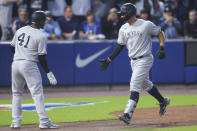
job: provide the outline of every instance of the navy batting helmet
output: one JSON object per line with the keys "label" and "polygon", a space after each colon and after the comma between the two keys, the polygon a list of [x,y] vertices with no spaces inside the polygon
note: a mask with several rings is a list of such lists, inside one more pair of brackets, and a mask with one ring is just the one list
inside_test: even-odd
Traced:
{"label": "navy batting helmet", "polygon": [[46,16],[44,11],[35,11],[32,15],[31,20],[32,18],[32,23],[37,24],[41,22],[46,20]]}
{"label": "navy batting helmet", "polygon": [[130,19],[132,16],[136,15],[136,6],[134,4],[130,3],[127,3],[123,4],[120,8],[120,12],[118,12],[122,15],[120,16],[124,16],[124,20],[126,21]]}

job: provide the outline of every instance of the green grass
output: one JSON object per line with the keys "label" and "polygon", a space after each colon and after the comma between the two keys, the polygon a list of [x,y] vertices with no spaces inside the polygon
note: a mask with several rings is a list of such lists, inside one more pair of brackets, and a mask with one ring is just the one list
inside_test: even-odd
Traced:
{"label": "green grass", "polygon": [[[123,110],[125,108],[127,101],[129,97],[123,96],[113,96],[111,97],[92,97],[70,98],[55,98],[45,99],[45,102],[79,102],[100,101],[109,101],[106,103],[98,103],[94,105],[79,106],[65,107],[58,108],[47,111],[48,114],[51,120],[56,123],[63,122],[70,122],[83,121],[102,120],[117,119],[116,117],[108,115],[111,111],[112,112]],[[197,95],[187,95],[181,96],[177,95],[175,96],[169,96],[171,99],[171,105],[169,106],[182,106],[193,105],[197,105]],[[153,97],[149,96],[141,96],[138,104],[137,108],[147,108],[158,107],[157,102]],[[23,111],[23,124],[35,124],[39,123],[37,113],[34,111]],[[0,111],[0,124],[1,126],[10,125],[11,121],[11,111]],[[0,104],[10,104],[12,100],[0,100]],[[33,103],[33,101],[29,99],[25,99],[27,100],[23,100],[23,103]]]}
{"label": "green grass", "polygon": [[185,127],[180,127],[166,128],[161,128],[149,129],[135,130],[123,130],[126,131],[197,131],[197,126],[183,126]]}

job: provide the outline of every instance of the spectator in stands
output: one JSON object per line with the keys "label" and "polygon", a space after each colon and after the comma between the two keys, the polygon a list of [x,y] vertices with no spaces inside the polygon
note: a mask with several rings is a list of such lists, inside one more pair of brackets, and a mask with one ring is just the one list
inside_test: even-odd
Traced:
{"label": "spectator in stands", "polygon": [[79,21],[75,18],[73,17],[72,8],[69,6],[67,6],[64,11],[64,16],[59,18],[58,21],[59,24],[62,31],[62,34],[64,38],[68,40],[72,40],[76,38],[80,25]]}
{"label": "spectator in stands", "polygon": [[74,16],[78,19],[79,19],[80,23],[84,21],[86,18],[87,10],[88,12],[91,8],[91,0],[72,0],[72,8]]}
{"label": "spectator in stands", "polygon": [[67,5],[67,4],[66,0],[49,0],[47,6],[48,4],[48,10],[51,11],[52,15],[55,21],[56,20],[59,18],[59,17],[64,15],[64,10]]}
{"label": "spectator in stands", "polygon": [[142,9],[140,13],[140,18],[146,20],[150,20],[148,12],[146,9]]}
{"label": "spectator in stands", "polygon": [[178,5],[178,1],[180,0],[163,0],[165,7],[169,7],[173,13],[174,14],[176,9]]}
{"label": "spectator in stands", "polygon": [[161,22],[160,27],[161,25],[162,30],[164,30],[165,34],[166,37],[170,39],[174,38],[178,38],[180,36],[179,33],[182,27],[181,24],[177,18],[173,17],[171,11],[169,7],[165,8],[165,10],[163,14],[163,18],[161,18]]}
{"label": "spectator in stands", "polygon": [[107,16],[109,11],[111,7],[111,0],[91,0],[92,2],[92,8],[95,18],[95,19],[97,22],[101,22],[101,19],[106,16]]}
{"label": "spectator in stands", "polygon": [[122,23],[119,19],[118,17],[117,10],[116,8],[111,8],[107,17],[105,17],[102,21],[102,29],[103,33],[106,37],[106,39],[116,39],[118,36],[118,31],[122,24]]}
{"label": "spectator in stands", "polygon": [[61,38],[61,30],[59,25],[57,21],[53,20],[52,15],[53,14],[49,11],[46,11],[46,14],[47,18],[46,23],[43,30],[42,28],[41,30],[46,36],[49,40],[57,40]]}
{"label": "spectator in stands", "polygon": [[100,39],[104,38],[101,36],[103,36],[101,31],[101,27],[100,23],[95,21],[94,19],[94,15],[92,11],[90,9],[87,13],[86,18],[87,19],[83,22],[81,28],[82,26],[82,30],[83,31],[79,32],[80,37],[85,37],[89,39],[97,39],[102,38]]}
{"label": "spectator in stands", "polygon": [[189,2],[189,9],[192,10],[197,10],[197,0],[189,0],[190,4]]}
{"label": "spectator in stands", "polygon": [[[170,9],[173,9],[174,11],[174,15],[175,15],[178,20],[179,18],[179,20],[182,24],[187,18],[188,13],[189,9],[189,1],[192,1],[190,0],[172,0],[174,1],[170,0],[166,0],[166,4],[167,2],[170,7]],[[174,8],[173,6],[174,4]]]}
{"label": "spectator in stands", "polygon": [[135,5],[137,3],[135,2],[140,0],[112,0],[111,1],[112,8],[114,8],[119,9],[121,5],[125,4],[126,3],[131,3]]}
{"label": "spectator in stands", "polygon": [[146,9],[149,15],[156,16],[154,17],[159,16],[161,16],[164,10],[164,3],[162,1],[156,0],[136,0],[136,3],[135,4],[137,9],[137,13],[138,17],[140,14],[140,12],[142,9]]}
{"label": "spectator in stands", "polygon": [[158,25],[159,21],[159,20],[161,17],[163,13],[164,9],[164,7],[165,7],[163,2],[158,0],[136,0],[135,4],[136,6],[137,11],[137,15],[140,16],[141,10],[146,9],[146,12],[147,10],[149,16],[151,16],[151,19],[154,23]]}
{"label": "spectator in stands", "polygon": [[47,4],[49,0],[23,0],[24,2],[22,3],[27,5],[27,8],[29,16],[31,16],[34,11],[41,10],[45,11],[49,9],[48,8]]}
{"label": "spectator in stands", "polygon": [[12,32],[14,33],[20,28],[27,25],[30,25],[30,22],[28,18],[28,14],[26,8],[22,6],[18,9],[18,18],[16,18],[16,21],[15,19],[12,25]]}
{"label": "spectator in stands", "polygon": [[176,16],[182,24],[183,22],[184,24],[185,19],[186,21],[188,17],[188,12],[191,10],[197,10],[197,0],[165,0],[170,2],[169,5],[173,5],[171,1],[175,1],[174,4],[175,2],[175,6],[173,8]]}
{"label": "spectator in stands", "polygon": [[190,12],[189,10],[189,20],[186,20],[184,23],[184,32],[185,38],[194,39],[192,38],[197,38],[197,12],[195,10],[191,10]]}
{"label": "spectator in stands", "polygon": [[153,22],[156,24],[160,24],[158,23],[160,18],[162,17],[165,7],[164,3],[162,1],[158,0],[152,0],[152,7],[150,11],[151,11],[150,14],[151,17]]}
{"label": "spectator in stands", "polygon": [[9,39],[8,28],[11,24],[12,16],[12,8],[14,3],[17,3],[17,5],[20,5],[22,1],[23,0],[0,0],[0,23],[2,30],[2,36],[1,40],[7,40]]}

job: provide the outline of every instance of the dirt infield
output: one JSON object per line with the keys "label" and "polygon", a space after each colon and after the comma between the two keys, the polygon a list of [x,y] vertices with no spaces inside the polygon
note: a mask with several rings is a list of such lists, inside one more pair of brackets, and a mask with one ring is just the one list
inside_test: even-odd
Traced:
{"label": "dirt infield", "polygon": [[[56,87],[44,87],[44,94],[45,98],[55,98],[74,97],[87,97],[106,96],[129,96],[130,94],[129,90],[129,86],[128,84],[126,85],[115,85],[111,86],[105,85],[99,85],[77,86]],[[185,85],[179,84],[181,85],[160,85],[158,86],[160,91],[165,95],[169,95],[186,94],[190,95],[191,94],[197,94],[197,84],[193,85]],[[1,86],[0,91],[0,99],[12,99],[11,88],[12,87],[2,88]],[[28,89],[25,88],[25,90],[23,96],[24,99],[31,99],[31,95]],[[148,95],[147,92],[144,91],[140,94],[143,95]]]}
{"label": "dirt infield", "polygon": [[[181,107],[168,107],[166,114],[162,117],[159,116],[158,113],[159,108],[141,109],[137,109],[132,119],[132,124],[128,125],[126,125],[120,121],[118,120],[95,121],[85,122],[65,123],[60,123],[61,128],[56,130],[61,131],[115,131],[133,129],[140,129],[157,128],[183,126],[197,125],[197,115],[197,106],[185,106]],[[23,131],[37,131],[39,130],[37,126],[38,125],[26,125],[28,126],[24,126],[20,129],[16,130]],[[1,126],[0,131],[14,131],[8,127],[2,127]],[[122,111],[120,112],[116,112],[110,114],[116,116],[121,115]]]}
{"label": "dirt infield", "polygon": [[[64,123],[59,123],[60,127],[60,129],[55,129],[58,131],[115,131],[133,129],[139,129],[158,128],[171,127],[182,126],[197,125],[197,112],[197,106],[183,106],[179,107],[168,107],[167,112],[164,117],[159,117],[158,112],[160,107],[156,108],[144,109],[137,109],[132,119],[132,124],[128,125],[126,125],[120,121],[118,120],[93,121],[86,122]],[[65,92],[63,88],[59,92],[55,92],[51,91],[45,92],[45,96],[48,98],[61,97],[70,97],[97,96],[120,96],[124,95],[128,96],[129,94],[128,88],[127,86],[124,90],[120,89],[113,90],[113,89],[108,90],[85,91],[69,91]],[[161,92],[164,94],[197,94],[197,88],[192,88],[184,87],[179,89],[175,88],[161,88]],[[20,129],[16,129],[16,131],[39,131],[38,125],[25,125]],[[0,99],[6,99],[11,98],[11,94],[9,91],[6,93],[0,93]],[[9,127],[0,127],[0,131],[12,131],[14,130]],[[114,112],[110,114],[116,116],[121,115],[122,111],[121,111],[119,112]],[[29,93],[28,92],[24,94],[24,98],[31,98]],[[146,96],[146,93],[141,94]],[[48,130],[43,130],[46,131]]]}

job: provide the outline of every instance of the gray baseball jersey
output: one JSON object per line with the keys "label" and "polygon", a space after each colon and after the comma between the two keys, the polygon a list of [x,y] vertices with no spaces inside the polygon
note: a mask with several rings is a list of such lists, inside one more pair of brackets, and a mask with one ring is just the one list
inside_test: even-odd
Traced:
{"label": "gray baseball jersey", "polygon": [[26,26],[21,28],[15,33],[15,34],[13,39],[11,43],[11,45],[15,47],[14,61],[15,60],[26,60],[33,61],[37,62],[38,60],[38,55],[43,55],[47,53],[46,50],[47,44],[47,40],[44,34],[38,29],[33,28],[30,26]]}
{"label": "gray baseball jersey", "polygon": [[125,23],[120,29],[119,32],[118,41],[117,39],[118,44],[122,45],[126,45],[128,49],[128,54],[130,58],[135,58],[140,56],[145,55],[151,54],[152,50],[152,45],[151,36],[153,35],[157,35],[161,32],[161,28],[158,26],[157,26],[151,22],[150,21],[146,21],[141,19],[137,19],[137,20],[133,25],[129,25],[129,23]]}

